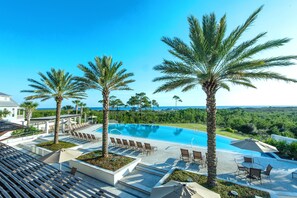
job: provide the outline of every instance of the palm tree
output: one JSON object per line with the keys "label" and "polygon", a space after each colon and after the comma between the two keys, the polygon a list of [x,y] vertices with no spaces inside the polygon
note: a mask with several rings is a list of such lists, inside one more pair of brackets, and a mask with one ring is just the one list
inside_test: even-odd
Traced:
{"label": "palm tree", "polygon": [[174,94],[173,98],[175,101],[175,106],[177,106],[177,102],[182,102],[182,101],[179,96],[175,95]]}
{"label": "palm tree", "polygon": [[100,91],[102,95],[103,99],[103,117],[102,150],[103,157],[108,157],[108,131],[109,109],[109,96],[111,91],[120,90],[131,90],[128,85],[135,81],[129,78],[133,76],[133,73],[127,73],[125,68],[121,70],[122,62],[113,62],[112,57],[103,56],[103,58],[95,57],[95,63],[89,62],[89,66],[85,66],[81,64],[77,67],[84,72],[84,77],[78,79],[85,84],[85,87],[89,89],[95,89]]}
{"label": "palm tree", "polygon": [[21,92],[26,92],[32,94],[24,99],[28,100],[37,99],[41,99],[41,101],[45,101],[53,98],[56,102],[56,113],[54,139],[54,144],[58,144],[58,136],[60,124],[61,107],[63,99],[72,99],[70,98],[80,99],[84,98],[86,95],[84,91],[84,87],[71,75],[63,70],[57,70],[53,68],[45,74],[40,72],[38,73],[40,77],[40,81],[32,79],[27,79],[31,84],[28,85],[34,89],[30,90],[24,90]]}
{"label": "palm tree", "polygon": [[26,114],[27,126],[28,128],[30,125],[30,120],[32,116],[33,111],[37,108],[38,104],[38,103],[31,101],[26,101],[24,102],[19,106],[25,109]]}
{"label": "palm tree", "polygon": [[76,114],[78,114],[78,110],[79,104],[82,102],[79,100],[75,100],[71,102],[74,104],[75,104],[75,110]]}
{"label": "palm tree", "polygon": [[151,101],[151,105],[154,111],[154,107],[159,107],[159,106],[158,102],[154,99]]}
{"label": "palm tree", "polygon": [[69,105],[65,105],[67,106],[64,106],[61,108],[67,112],[67,114],[71,114],[69,113],[73,110],[73,106]]}
{"label": "palm tree", "polygon": [[86,106],[86,103],[80,102],[78,106],[80,107],[80,114],[83,115],[83,111]]}
{"label": "palm tree", "polygon": [[250,26],[254,22],[262,8],[262,6],[250,15],[243,25],[239,26],[228,35],[226,33],[226,16],[223,16],[218,23],[215,14],[205,15],[203,17],[202,24],[193,16],[188,17],[190,29],[189,38],[190,36],[190,46],[177,37],[172,39],[165,37],[161,40],[170,47],[169,51],[176,59],[174,61],[164,60],[162,64],[154,67],[154,70],[161,72],[164,76],[156,78],[153,80],[164,82],[155,92],[170,91],[181,87],[183,92],[191,90],[197,86],[201,86],[206,95],[207,129],[208,138],[207,143],[208,155],[207,159],[208,163],[208,185],[212,187],[216,185],[216,121],[216,93],[220,88],[230,90],[230,84],[241,85],[247,87],[256,88],[252,83],[253,80],[265,80],[274,79],[289,82],[297,82],[296,80],[288,78],[278,73],[267,70],[273,67],[294,65],[293,61],[297,56],[281,56],[265,58],[259,58],[259,54],[267,50],[277,48],[289,42],[290,39],[286,38],[269,41],[258,44],[258,40],[263,37],[266,33],[260,33],[250,40],[240,43],[238,43],[242,35]]}
{"label": "palm tree", "polygon": [[11,112],[6,109],[2,110],[0,110],[0,120],[1,120],[11,113]]}
{"label": "palm tree", "polygon": [[121,100],[117,98],[117,99],[114,100],[115,105],[117,112],[119,109],[119,107],[121,107],[125,105],[122,101],[123,100]]}

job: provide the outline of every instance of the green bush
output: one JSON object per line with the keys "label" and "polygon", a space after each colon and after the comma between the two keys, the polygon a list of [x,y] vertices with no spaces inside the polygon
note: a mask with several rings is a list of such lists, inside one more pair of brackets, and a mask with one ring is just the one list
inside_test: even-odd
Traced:
{"label": "green bush", "polygon": [[32,126],[28,127],[30,128],[18,129],[12,132],[12,136],[16,136],[19,137],[33,135],[39,134],[43,132],[43,131],[36,128]]}
{"label": "green bush", "polygon": [[235,133],[235,132],[232,128],[228,127],[224,129],[226,130],[225,131],[233,133]]}
{"label": "green bush", "polygon": [[37,146],[48,149],[54,151],[61,150],[59,149],[65,148],[63,149],[70,148],[78,145],[76,145],[76,144],[68,142],[63,141],[59,141],[59,143],[58,144],[54,144],[54,142],[52,141],[46,141],[48,142],[43,142],[36,145]]}

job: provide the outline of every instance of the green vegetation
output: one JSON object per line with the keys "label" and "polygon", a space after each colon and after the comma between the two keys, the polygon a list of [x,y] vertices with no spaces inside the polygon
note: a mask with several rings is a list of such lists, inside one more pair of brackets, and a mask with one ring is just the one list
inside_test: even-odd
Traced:
{"label": "green vegetation", "polygon": [[47,142],[43,142],[36,145],[37,146],[48,149],[54,151],[55,151],[59,150],[63,148],[67,149],[65,148],[70,148],[78,145],[72,143],[61,141],[60,140],[58,144],[53,143],[55,142],[53,141],[49,141]]}
{"label": "green vegetation", "polygon": [[284,141],[277,141],[271,138],[268,138],[265,142],[268,144],[275,146],[278,150],[279,151],[278,155],[282,158],[288,159],[292,159],[297,160],[297,142],[287,143]]}
{"label": "green vegetation", "polygon": [[134,159],[127,157],[110,153],[109,154],[107,158],[104,158],[102,155],[102,151],[97,150],[87,154],[81,156],[77,158],[77,159],[88,163],[108,170],[115,171],[119,169],[133,161]]}
{"label": "green vegetation", "polygon": [[35,128],[35,127],[30,126],[29,128],[19,129],[16,130],[12,132],[12,136],[17,137],[22,137],[26,136],[35,135],[43,133],[43,131]]}
{"label": "green vegetation", "polygon": [[2,110],[0,110],[0,120],[4,118],[11,113],[11,112],[6,109]]}
{"label": "green vegetation", "polygon": [[238,197],[247,198],[254,198],[256,195],[265,198],[263,197],[268,198],[270,197],[269,193],[254,189],[247,187],[242,186],[228,182],[220,180],[217,180],[217,184],[214,188],[209,188],[207,184],[207,177],[205,176],[181,170],[175,170],[169,177],[166,181],[167,183],[171,180],[186,182],[191,181],[196,182],[201,185],[219,194],[223,198],[229,198],[233,197],[227,194],[232,190],[233,190],[239,193]]}

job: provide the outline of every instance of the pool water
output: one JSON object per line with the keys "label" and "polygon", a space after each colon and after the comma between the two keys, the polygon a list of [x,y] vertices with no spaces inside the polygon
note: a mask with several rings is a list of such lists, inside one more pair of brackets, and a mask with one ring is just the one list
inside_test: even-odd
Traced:
{"label": "pool water", "polygon": [[[156,140],[166,141],[185,144],[196,146],[207,147],[207,134],[204,132],[194,130],[164,126],[143,124],[109,124],[109,134],[113,134],[134,137],[144,138]],[[218,135],[216,137],[216,145],[218,150],[224,150],[241,153],[243,154],[259,156],[261,153],[240,149],[231,145],[230,144],[233,139],[232,139]],[[102,128],[98,128],[97,132],[102,132]]]}

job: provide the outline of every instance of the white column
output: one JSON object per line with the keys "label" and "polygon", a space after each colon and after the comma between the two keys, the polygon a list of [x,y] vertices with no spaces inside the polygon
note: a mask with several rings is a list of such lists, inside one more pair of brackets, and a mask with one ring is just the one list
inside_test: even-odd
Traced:
{"label": "white column", "polygon": [[87,116],[85,112],[84,115],[84,122],[87,122]]}
{"label": "white column", "polygon": [[66,132],[65,131],[65,119],[62,119],[62,133]]}
{"label": "white column", "polygon": [[78,121],[80,125],[81,123],[81,116],[79,116]]}
{"label": "white column", "polygon": [[49,132],[49,121],[46,121],[45,124],[45,131],[47,135]]}

